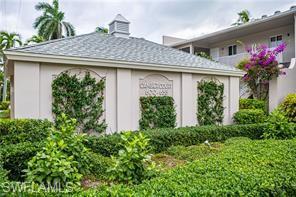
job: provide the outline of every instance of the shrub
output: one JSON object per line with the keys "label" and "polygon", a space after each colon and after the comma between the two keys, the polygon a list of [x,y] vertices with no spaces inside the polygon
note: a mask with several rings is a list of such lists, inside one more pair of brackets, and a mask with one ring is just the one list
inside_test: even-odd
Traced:
{"label": "shrub", "polygon": [[280,105],[280,110],[282,110],[287,118],[288,120],[288,121],[296,123],[296,93],[292,94],[288,94]]}
{"label": "shrub", "polygon": [[149,140],[146,136],[141,133],[136,133],[138,134],[133,136],[131,132],[124,132],[121,136],[123,143],[124,149],[120,150],[117,157],[112,157],[113,164],[109,171],[111,174],[111,180],[113,180],[124,183],[132,183],[136,184],[140,183],[149,176],[149,171],[153,168],[153,164],[151,161],[149,153]]}
{"label": "shrub", "polygon": [[140,99],[141,111],[141,119],[139,120],[140,128],[141,130],[152,128],[171,128],[175,127],[176,123],[176,115],[173,98],[168,96],[151,96],[149,97],[141,97]]}
{"label": "shrub", "polygon": [[49,133],[49,129],[52,125],[51,121],[45,120],[44,120],[22,119],[9,119],[5,120],[0,120],[0,145],[4,145],[15,144],[25,142],[36,142],[44,140]]}
{"label": "shrub", "polygon": [[62,114],[61,116],[57,117],[57,123],[60,123],[54,128],[52,128],[49,136],[45,142],[45,147],[40,151],[32,158],[28,164],[28,169],[24,171],[26,171],[27,180],[30,182],[34,182],[38,184],[44,184],[46,187],[58,184],[62,187],[68,186],[69,182],[72,185],[79,185],[82,177],[82,173],[86,173],[88,169],[89,161],[87,155],[89,149],[85,148],[83,143],[85,139],[83,135],[75,133],[76,119],[68,119],[66,115]]}
{"label": "shrub", "polygon": [[240,99],[239,102],[239,109],[260,109],[264,111],[266,111],[266,102],[262,100],[256,99]]}
{"label": "shrub", "polygon": [[[151,151],[155,153],[161,152],[167,150],[168,147],[175,145],[179,145],[188,146],[198,144],[208,140],[211,142],[216,142],[223,141],[229,138],[234,137],[248,137],[252,139],[261,139],[265,125],[266,124],[252,124],[248,125],[239,125],[217,126],[213,125],[209,126],[187,127],[172,129],[167,128],[155,129],[147,130],[143,132],[150,140]],[[86,142],[86,146],[90,148],[93,152],[101,154],[105,156],[116,155],[119,150],[123,148],[122,144],[122,140],[119,134],[113,134],[113,135],[98,137],[87,137],[88,141]],[[136,132],[132,133],[136,135]]]}
{"label": "shrub", "polygon": [[8,176],[9,180],[18,181],[24,181],[24,177],[25,173],[22,170],[27,169],[28,165],[27,164],[30,159],[39,151],[41,150],[44,144],[39,142],[35,143],[27,142],[23,142],[23,143],[7,145],[5,146],[1,146],[0,153],[2,156],[3,164],[3,168],[8,171]]}
{"label": "shrub", "polygon": [[264,130],[263,137],[265,138],[284,139],[289,139],[295,137],[296,137],[296,128],[294,124],[290,124],[288,121],[288,120],[284,115],[279,109],[276,109],[270,114],[266,122],[267,122],[267,126]]}
{"label": "shrub", "polygon": [[263,123],[265,120],[266,116],[264,112],[260,109],[243,109],[241,110],[240,110],[234,114],[233,119],[236,124],[246,124]]}
{"label": "shrub", "polygon": [[197,114],[197,118],[199,125],[208,125],[221,124],[223,120],[224,115],[223,114],[224,109],[223,104],[224,84],[213,80],[209,81],[203,80],[198,83],[198,90],[197,107],[198,105]]}
{"label": "shrub", "polygon": [[[188,165],[174,169],[155,178],[133,187],[118,185],[111,187],[104,187],[97,189],[95,194],[93,190],[89,191],[97,196],[111,196],[115,192],[124,196],[279,196],[283,195],[288,196],[294,196],[296,192],[296,175],[295,170],[296,156],[296,139],[283,141],[275,140],[246,141],[234,143],[225,147],[223,151],[213,156],[207,157],[203,159],[194,161]],[[87,195],[88,191],[83,194]]]}

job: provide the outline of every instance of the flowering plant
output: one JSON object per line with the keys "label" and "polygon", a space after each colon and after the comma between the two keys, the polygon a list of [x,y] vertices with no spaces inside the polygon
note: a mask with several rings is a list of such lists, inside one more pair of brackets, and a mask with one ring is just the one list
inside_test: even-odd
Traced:
{"label": "flowering plant", "polygon": [[244,82],[246,82],[252,93],[255,98],[264,100],[267,98],[269,81],[276,77],[280,75],[285,75],[285,72],[281,70],[282,69],[278,66],[278,62],[276,59],[277,55],[285,50],[287,44],[283,43],[272,49],[268,48],[267,46],[262,44],[258,46],[254,45],[250,48],[246,49],[250,56],[249,59],[242,60],[237,67],[247,72],[242,78]]}

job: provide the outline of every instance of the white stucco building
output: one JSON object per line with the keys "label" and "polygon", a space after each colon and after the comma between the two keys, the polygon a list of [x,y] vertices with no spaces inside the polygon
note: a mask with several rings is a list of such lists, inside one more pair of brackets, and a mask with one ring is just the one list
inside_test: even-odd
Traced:
{"label": "white stucco building", "polygon": [[[51,84],[55,76],[64,71],[71,68],[90,69],[102,77],[106,77],[105,100],[104,104],[106,124],[108,124],[107,133],[123,130],[135,130],[139,128],[140,111],[139,100],[140,96],[164,94],[173,97],[177,114],[177,126],[188,126],[197,124],[196,112],[197,108],[197,84],[201,79],[212,77],[217,79],[224,84],[224,124],[232,123],[232,116],[238,110],[239,94],[239,78],[244,74],[234,67],[212,61],[143,39],[129,36],[129,22],[119,14],[110,24],[110,34],[94,33],[76,36],[8,50],[4,53],[8,59],[7,66],[7,74],[11,80],[11,118],[42,118],[52,119],[52,95]],[[165,92],[154,92],[140,86],[143,81],[147,82],[170,84]]]}
{"label": "white stucco building", "polygon": [[[286,76],[281,76],[271,81],[269,95],[269,110],[273,110],[283,99],[287,94],[296,92],[296,68],[295,64],[296,50],[296,41],[295,37],[296,27],[296,6],[292,6],[289,10],[283,12],[275,11],[271,16],[264,15],[259,19],[254,19],[247,23],[225,29],[198,37],[186,40],[187,39],[176,38],[168,36],[163,36],[163,44],[192,54],[203,52],[209,55],[215,60],[225,64],[234,66],[243,59],[249,56],[245,49],[246,46],[252,46],[252,44],[266,44],[269,48],[273,48],[284,41],[287,45],[286,50],[277,57],[277,61],[285,67]],[[243,85],[241,88],[241,96],[243,97],[247,96]]]}

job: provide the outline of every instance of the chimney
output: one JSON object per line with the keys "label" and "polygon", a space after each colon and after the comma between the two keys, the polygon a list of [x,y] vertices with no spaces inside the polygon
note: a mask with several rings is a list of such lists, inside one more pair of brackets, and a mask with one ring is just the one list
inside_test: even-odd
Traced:
{"label": "chimney", "polygon": [[120,14],[119,13],[111,23],[109,23],[109,34],[118,37],[128,38],[130,34],[129,31],[129,26],[130,22]]}

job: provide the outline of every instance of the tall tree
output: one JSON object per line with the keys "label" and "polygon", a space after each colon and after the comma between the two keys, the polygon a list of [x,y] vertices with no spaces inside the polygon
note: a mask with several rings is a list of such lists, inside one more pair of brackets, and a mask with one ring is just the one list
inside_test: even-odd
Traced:
{"label": "tall tree", "polygon": [[75,35],[75,30],[73,25],[68,22],[64,22],[65,16],[64,12],[60,11],[59,6],[59,1],[57,0],[53,0],[52,6],[48,3],[44,2],[40,2],[35,6],[36,10],[41,11],[43,11],[43,14],[37,18],[36,19],[33,25],[34,29],[38,29],[38,35],[42,36],[43,37],[47,40],[52,40]]}
{"label": "tall tree", "polygon": [[26,41],[25,45],[34,44],[44,42],[45,40],[42,36],[34,35]]}
{"label": "tall tree", "polygon": [[[19,34],[15,33],[10,33],[5,31],[1,31],[0,34],[0,56],[4,55],[3,54],[3,51],[6,49],[13,48],[11,47],[21,46],[22,44],[21,39]],[[3,81],[3,95],[2,100],[5,101],[6,101],[7,91],[7,80],[6,76],[4,76]],[[5,74],[5,66],[3,68]],[[5,65],[5,63],[3,64]],[[3,57],[0,57],[1,58]]]}
{"label": "tall tree", "polygon": [[238,16],[237,22],[236,22],[233,24],[231,25],[239,25],[244,24],[250,21],[250,13],[249,11],[245,9],[246,10],[242,10],[242,11],[238,13],[237,12]]}

